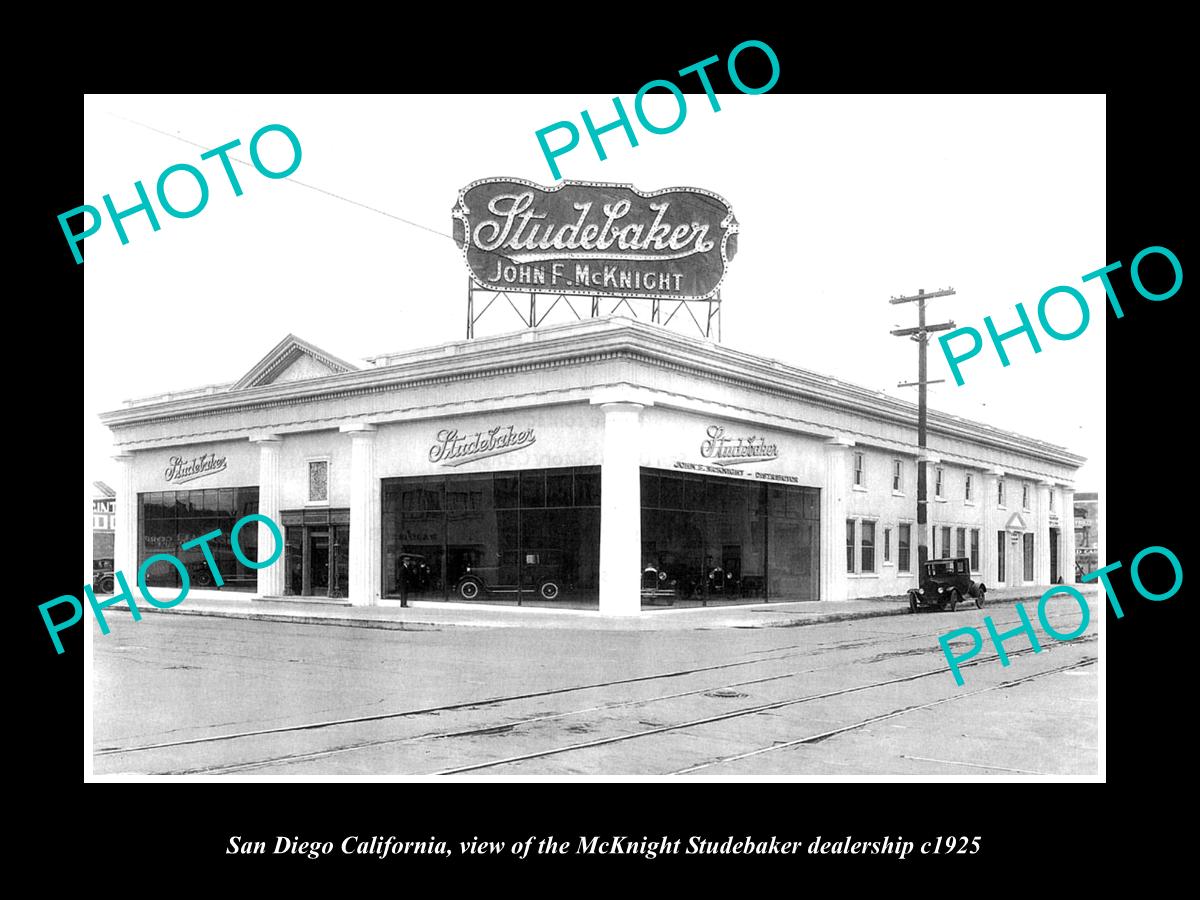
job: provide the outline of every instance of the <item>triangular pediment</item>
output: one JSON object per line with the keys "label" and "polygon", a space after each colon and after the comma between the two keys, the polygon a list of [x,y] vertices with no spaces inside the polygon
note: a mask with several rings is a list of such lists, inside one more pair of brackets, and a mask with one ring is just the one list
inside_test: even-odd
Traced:
{"label": "triangular pediment", "polygon": [[357,367],[293,335],[289,334],[232,387],[233,391],[273,384],[299,381],[356,371]]}
{"label": "triangular pediment", "polygon": [[1024,531],[1028,530],[1026,522],[1019,513],[1014,512],[1010,517],[1005,527],[1007,531]]}

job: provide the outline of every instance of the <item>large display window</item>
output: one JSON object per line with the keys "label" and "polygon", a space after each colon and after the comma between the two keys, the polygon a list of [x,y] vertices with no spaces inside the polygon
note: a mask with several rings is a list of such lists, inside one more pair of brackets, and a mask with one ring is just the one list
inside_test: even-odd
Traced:
{"label": "large display window", "polygon": [[[247,487],[142,493],[138,495],[139,569],[142,562],[155,554],[168,554],[179,558],[186,566],[192,588],[251,591],[257,589],[257,571],[238,562],[230,543],[230,533],[239,519],[258,512],[259,487]],[[180,574],[170,562],[158,561],[146,571],[147,586],[180,587]],[[221,536],[208,543],[223,582],[219,588],[200,547],[183,550],[181,545],[215,530],[221,530]],[[238,536],[240,549],[247,558],[257,560],[258,527],[241,528]]]}
{"label": "large display window", "polygon": [[600,509],[600,471],[597,466],[389,479],[382,482],[383,597],[392,598],[481,601],[593,607],[598,604]]}
{"label": "large display window", "polygon": [[820,596],[819,571],[820,537],[820,491],[813,488],[691,474],[679,474],[643,468],[641,472],[642,539],[642,601],[644,605],[677,605],[776,600],[816,600]]}

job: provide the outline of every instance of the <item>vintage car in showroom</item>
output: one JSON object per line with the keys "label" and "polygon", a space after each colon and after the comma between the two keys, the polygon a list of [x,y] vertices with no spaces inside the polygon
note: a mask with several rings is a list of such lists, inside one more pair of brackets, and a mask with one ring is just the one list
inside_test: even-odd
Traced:
{"label": "vintage car in showroom", "polygon": [[929,560],[922,571],[919,587],[908,590],[910,612],[914,613],[923,608],[935,607],[942,610],[954,611],[958,603],[970,598],[977,608],[982,608],[987,588],[984,584],[973,581],[970,576],[970,559],[965,557]]}
{"label": "vintage car in showroom", "polygon": [[641,580],[641,595],[643,603],[655,605],[671,605],[677,600],[699,599],[705,602],[710,598],[740,595],[741,580],[737,573],[737,560],[727,560],[725,565],[714,565],[711,556],[707,557],[703,566],[694,558],[686,558],[671,552],[663,552],[643,565]]}
{"label": "vintage car in showroom", "polygon": [[557,549],[504,550],[496,554],[496,563],[492,565],[474,564],[466,566],[466,571],[456,583],[455,590],[462,600],[475,600],[482,594],[515,595],[519,603],[522,594],[533,593],[543,600],[555,600],[569,587],[564,579],[563,551]]}

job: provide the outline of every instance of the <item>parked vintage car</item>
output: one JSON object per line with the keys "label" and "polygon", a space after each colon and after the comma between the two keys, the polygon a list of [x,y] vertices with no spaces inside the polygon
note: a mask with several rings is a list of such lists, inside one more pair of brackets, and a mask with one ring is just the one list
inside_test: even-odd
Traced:
{"label": "parked vintage car", "polygon": [[970,559],[965,557],[930,560],[925,564],[919,587],[908,591],[910,612],[916,613],[920,608],[936,607],[940,609],[954,611],[957,604],[967,598],[972,599],[977,608],[982,608],[987,588],[984,584],[974,582],[970,576]]}
{"label": "parked vintage car", "polygon": [[[257,571],[243,565],[239,565],[231,549],[214,546],[213,551],[217,570],[221,575],[223,586],[235,586],[246,587],[256,584]],[[211,567],[205,558],[185,560],[190,582],[192,587],[207,588],[215,585],[215,578]],[[169,568],[164,572],[172,572]]]}
{"label": "parked vintage car", "polygon": [[535,593],[543,600],[556,600],[569,586],[565,583],[562,551],[557,549],[526,549],[503,551],[496,555],[496,565],[469,565],[454,589],[463,600],[475,600],[482,594],[510,594]]}
{"label": "parked vintage car", "polygon": [[96,558],[93,562],[93,579],[92,586],[94,591],[101,594],[112,594],[114,590],[114,558]]}

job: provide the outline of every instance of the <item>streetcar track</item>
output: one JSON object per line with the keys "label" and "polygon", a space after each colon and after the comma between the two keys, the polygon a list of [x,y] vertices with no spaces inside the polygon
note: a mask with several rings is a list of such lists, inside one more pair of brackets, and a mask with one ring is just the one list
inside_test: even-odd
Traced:
{"label": "streetcar track", "polygon": [[868,718],[853,724],[795,740],[773,744],[767,747],[706,762],[668,773],[670,775],[681,775],[775,751],[824,741],[838,735],[905,714],[997,690],[1005,690],[1039,678],[1076,669],[1096,663],[1098,657],[1089,657],[1074,663],[964,693],[950,696],[926,703],[910,706]]}
{"label": "streetcar track", "polygon": [[[391,745],[407,745],[429,740],[509,734],[517,728],[548,721],[596,712],[605,712],[625,707],[635,707],[653,703],[699,695],[709,695],[716,691],[781,680],[828,670],[831,666],[816,667],[734,682],[716,687],[708,686],[656,697],[626,699],[584,708],[529,717],[506,723],[479,726],[448,732],[430,732],[398,738],[383,738],[321,750],[245,762],[153,773],[159,775],[227,774],[326,758],[345,753]],[[1011,657],[1033,652],[1032,648],[1010,652]],[[968,662],[965,667],[989,661]],[[670,728],[654,724],[654,728]],[[874,663],[876,657],[865,661]]]}
{"label": "streetcar track", "polygon": [[[752,655],[807,648],[807,655],[819,655],[837,651],[898,642],[919,638],[940,636],[946,633],[947,627],[943,626],[930,631],[896,633],[892,632],[871,631],[870,634],[883,635],[881,639],[863,638],[856,634],[851,637],[826,641],[819,641],[811,644],[799,643],[757,650],[746,651]],[[1070,618],[1070,613],[1048,616],[1052,622],[1064,621]],[[847,622],[821,623],[838,625],[847,624],[856,620],[847,620]]]}
{"label": "streetcar track", "polygon": [[447,711],[487,707],[503,703],[661,679],[681,677],[704,672],[755,664],[759,662],[790,658],[784,656],[753,660],[745,660],[670,672],[520,694],[474,700],[417,709],[308,723],[220,735],[214,735],[129,747],[108,747],[97,749],[93,755],[102,756],[137,752],[290,732],[310,730],[398,718],[432,714]]}
{"label": "streetcar track", "polygon": [[[1019,774],[1051,777],[1051,773],[1041,772],[1031,770],[963,761],[949,760],[901,754],[900,758],[924,762],[931,762],[940,764],[983,769]],[[1059,670],[1064,674],[1075,674],[1064,670]]]}
{"label": "streetcar track", "polygon": [[[652,729],[577,743],[481,763],[476,763],[435,771],[430,775],[453,775],[613,744],[658,734],[700,726],[784,708],[804,703],[912,681],[946,673],[948,669],[941,667],[937,669],[838,690],[763,704]],[[959,668],[967,668],[1000,659],[997,655],[960,664]],[[1031,647],[1007,653],[1008,658],[1038,652]],[[1077,643],[1092,642],[1096,637],[1075,639]],[[959,696],[968,696],[979,691],[943,699],[944,703]],[[1041,652],[1047,652],[1055,648],[1042,648]],[[832,732],[824,736],[831,736],[837,732]],[[1077,664],[1065,668],[1076,668]]]}
{"label": "streetcar track", "polygon": [[[628,679],[564,688],[529,694],[513,695],[443,706],[362,717],[354,717],[295,726],[279,726],[275,728],[162,742],[131,747],[106,747],[95,750],[95,755],[109,755],[231,739],[292,731],[351,724],[393,717],[405,717],[486,706],[560,693],[565,693],[612,686],[640,681],[684,676],[701,672],[791,658],[799,654],[791,653],[778,656],[764,656],[711,666]],[[808,651],[805,655],[822,655],[842,648],[839,642],[830,642]],[[936,635],[938,631],[896,635],[890,643]],[[797,644],[754,652],[754,654],[779,653],[784,650],[802,649],[805,645]],[[217,651],[198,651],[213,653]]]}
{"label": "streetcar track", "polygon": [[[270,735],[337,727],[391,719],[437,714],[448,711],[478,709],[512,702],[628,684],[672,678],[804,656],[822,655],[859,642],[853,640],[829,642],[800,654],[781,654],[643,676],[456,703],[439,706],[306,723],[218,735],[212,735],[126,747],[107,747],[94,750],[95,757],[120,755],[145,751],[219,742]],[[290,757],[282,757],[229,766],[164,773],[171,774],[215,773],[267,766],[352,751],[375,745],[464,736],[483,731],[509,731],[513,727],[551,719],[684,697],[715,690],[789,678],[831,668],[825,666],[671,694],[658,697],[626,700],[598,706],[518,720],[510,726],[506,724],[446,733],[429,733],[408,738],[388,738]],[[944,628],[917,634],[899,634],[887,642],[905,641],[943,633]],[[926,676],[919,675],[845,690],[845,693]],[[962,664],[964,668],[995,660],[998,655]],[[799,644],[768,650],[773,653],[804,647]],[[1030,648],[1008,653],[1010,657],[1032,652]],[[687,725],[664,726],[661,730],[673,730]],[[1081,640],[1095,640],[1095,636]]]}
{"label": "streetcar track", "polygon": [[661,696],[622,700],[590,707],[530,717],[503,724],[476,727],[448,732],[432,732],[400,738],[384,738],[316,751],[247,762],[150,774],[169,775],[221,774],[318,759],[349,752],[393,744],[409,744],[427,740],[491,735],[509,733],[517,727],[594,712],[600,712],[710,693],[715,690],[769,682],[827,670],[832,667],[826,666],[750,679],[715,688],[708,686]]}

